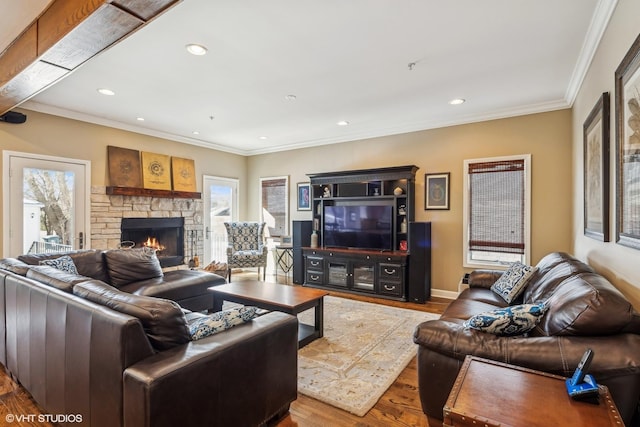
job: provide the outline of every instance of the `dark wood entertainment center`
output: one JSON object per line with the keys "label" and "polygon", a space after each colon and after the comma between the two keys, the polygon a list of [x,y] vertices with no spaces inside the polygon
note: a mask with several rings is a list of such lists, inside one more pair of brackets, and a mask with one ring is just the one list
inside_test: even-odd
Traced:
{"label": "dark wood entertainment center", "polygon": [[[304,274],[298,274],[305,286],[369,294],[383,298],[424,303],[430,296],[431,243],[430,234],[430,223],[414,223],[415,199],[415,174],[419,167],[411,165],[395,167],[313,174],[309,174],[312,197],[312,218],[307,227],[294,226],[294,254],[297,240],[301,246],[299,260],[294,262],[294,279],[297,269],[304,268]],[[310,247],[310,239],[306,236],[296,236],[296,230],[311,230],[318,234],[318,247]]]}

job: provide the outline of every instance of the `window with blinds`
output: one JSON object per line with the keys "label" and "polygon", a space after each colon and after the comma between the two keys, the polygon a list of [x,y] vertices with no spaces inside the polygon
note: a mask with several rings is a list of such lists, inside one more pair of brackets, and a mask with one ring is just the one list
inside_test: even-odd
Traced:
{"label": "window with blinds", "polygon": [[517,261],[524,262],[528,259],[529,247],[530,213],[529,206],[530,183],[528,169],[530,156],[470,160],[465,161],[465,181],[466,185],[465,202],[465,264],[471,266],[481,264],[494,265]]}
{"label": "window with blinds", "polygon": [[288,197],[289,191],[288,180],[288,176],[278,177],[260,178],[261,188],[261,200],[260,198],[261,219],[266,223],[267,231],[267,235],[271,237],[277,237],[287,235],[288,227]]}

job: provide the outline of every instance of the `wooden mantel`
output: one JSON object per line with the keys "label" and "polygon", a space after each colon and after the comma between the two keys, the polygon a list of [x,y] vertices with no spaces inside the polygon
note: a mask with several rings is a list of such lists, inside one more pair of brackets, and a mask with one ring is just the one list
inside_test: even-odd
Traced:
{"label": "wooden mantel", "polygon": [[167,198],[201,199],[201,192],[189,192],[181,191],[163,190],[127,187],[106,186],[106,194],[109,195],[138,196],[148,197]]}

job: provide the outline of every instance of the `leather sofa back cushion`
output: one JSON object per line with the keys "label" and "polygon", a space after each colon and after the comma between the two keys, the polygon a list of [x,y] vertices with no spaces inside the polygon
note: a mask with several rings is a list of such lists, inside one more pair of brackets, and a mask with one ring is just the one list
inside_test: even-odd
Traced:
{"label": "leather sofa back cushion", "polygon": [[565,253],[551,253],[541,259],[536,266],[536,272],[531,276],[523,293],[523,303],[537,303],[548,299],[553,293],[556,287],[566,279],[579,273],[594,272],[592,268],[586,264]]}
{"label": "leather sofa back cushion", "polygon": [[6,258],[0,260],[0,269],[6,270],[11,272],[25,277],[29,269],[29,265],[17,259],[13,258]]}
{"label": "leather sofa back cushion", "polygon": [[555,292],[551,295],[547,301],[549,309],[536,328],[536,332],[549,336],[568,335],[587,336],[616,334],[623,330],[633,319],[633,307],[617,289],[603,277],[595,273],[581,273],[567,279],[555,288]]}
{"label": "leather sofa back cushion", "polygon": [[26,277],[67,292],[71,293],[75,284],[92,279],[85,276],[74,274],[46,265],[40,265],[38,266],[32,266],[27,272]]}
{"label": "leather sofa back cushion", "polygon": [[78,274],[107,282],[109,281],[103,258],[103,251],[99,250],[80,250],[76,251],[70,251],[61,253],[47,254],[25,254],[18,257],[19,260],[31,265],[39,265],[40,261],[58,258],[64,255],[70,256],[77,268]]}
{"label": "leather sofa back cushion", "polygon": [[172,301],[154,297],[140,296],[123,292],[101,281],[92,280],[76,284],[73,289],[74,294],[98,304],[106,306],[116,311],[134,316],[140,320],[147,335],[153,347],[157,350],[165,350],[190,341],[190,335],[185,316],[179,305]]}
{"label": "leather sofa back cushion", "polygon": [[122,249],[120,250],[110,250],[105,252],[104,255],[111,284],[118,288],[133,282],[164,276],[157,256],[154,251],[145,249]]}

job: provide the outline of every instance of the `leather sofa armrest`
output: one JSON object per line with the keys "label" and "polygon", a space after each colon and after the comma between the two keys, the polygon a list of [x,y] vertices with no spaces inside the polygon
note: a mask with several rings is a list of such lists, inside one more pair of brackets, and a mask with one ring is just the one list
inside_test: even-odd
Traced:
{"label": "leather sofa armrest", "polygon": [[[271,312],[225,331],[157,354],[129,367],[124,373],[124,424],[140,426],[171,425],[191,426],[212,425],[261,425],[270,418],[287,410],[289,403],[297,398],[297,331],[298,323],[296,317],[278,312]],[[247,395],[252,404],[247,404]]]}
{"label": "leather sofa armrest", "polygon": [[473,270],[469,275],[468,279],[468,283],[469,287],[475,287],[490,288],[502,275],[505,271],[497,270]]}

